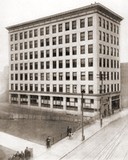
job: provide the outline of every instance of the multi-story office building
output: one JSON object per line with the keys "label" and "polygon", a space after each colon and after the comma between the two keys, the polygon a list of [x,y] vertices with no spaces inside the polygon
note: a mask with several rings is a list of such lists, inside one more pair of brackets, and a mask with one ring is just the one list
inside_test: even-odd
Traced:
{"label": "multi-story office building", "polygon": [[[103,109],[100,111],[105,115],[109,113],[113,109],[120,108],[120,63],[119,40],[120,22],[123,18],[99,3],[95,3],[88,6],[42,18],[28,22],[8,27],[7,28],[9,32],[10,60],[9,94],[10,103],[39,107],[43,109],[46,109],[58,111],[63,111],[69,113],[79,114],[81,111],[81,92],[84,91],[83,96],[83,104],[84,114],[93,115],[99,113],[99,108]],[[102,98],[102,105],[99,103]]]}

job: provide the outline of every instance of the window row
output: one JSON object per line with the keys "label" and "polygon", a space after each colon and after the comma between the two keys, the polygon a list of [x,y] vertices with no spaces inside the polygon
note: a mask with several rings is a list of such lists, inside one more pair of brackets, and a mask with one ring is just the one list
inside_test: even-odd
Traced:
{"label": "window row", "polygon": [[[17,91],[34,91],[41,92],[39,91],[44,92],[53,92],[70,93],[81,93],[84,89],[86,95],[87,94],[93,94],[94,92],[94,86],[92,85],[80,85],[80,87],[79,89],[77,85],[65,85],[59,84],[61,85],[55,84],[51,85],[49,84],[43,85],[45,84],[39,84],[41,85],[35,84],[11,84],[11,90],[14,91],[14,90]],[[100,84],[99,89],[99,93],[107,93],[120,91],[120,87],[118,83],[116,84],[108,84],[101,86]]]}
{"label": "window row", "polygon": [[[67,44],[70,43],[77,42],[78,40],[77,34],[75,33],[76,34],[68,35],[70,34],[66,35],[65,34],[65,39],[64,41],[63,36],[53,37],[52,38],[40,39],[40,41],[36,40],[22,43],[11,44],[10,49],[12,51],[22,50],[25,49],[29,49],[41,47],[55,45]],[[80,35],[79,40],[81,41],[85,41],[86,39],[85,32],[81,32]],[[92,40],[93,38],[93,31],[88,31],[88,40]]]}
{"label": "window row", "polygon": [[[71,22],[65,22],[65,24],[61,23],[57,25],[55,24],[56,25],[52,25],[52,27],[48,26],[39,28],[40,29],[35,29],[27,31],[21,32],[18,34],[19,33],[11,34],[10,37],[10,41],[14,41],[15,39],[15,41],[24,39],[36,37],[40,35],[41,36],[50,34],[54,34],[58,32],[68,31],[70,30],[74,30],[78,28],[79,25],[79,29],[80,28],[84,28],[85,26],[85,18],[84,18],[80,19],[79,24],[78,25],[78,21],[76,20],[75,20]],[[88,27],[93,26],[93,17],[88,17],[87,27],[88,25]]]}
{"label": "window row", "polygon": [[99,58],[99,67],[110,68],[119,68],[120,66],[119,65],[119,61],[117,60],[108,59],[104,58]]}
{"label": "window row", "polygon": [[114,33],[119,34],[119,26],[109,21],[104,19],[104,18],[99,17],[99,26],[110,31]]}
{"label": "window row", "polygon": [[[54,85],[46,84],[47,85],[42,84],[38,85],[39,84],[18,84],[20,85],[16,84],[11,84],[11,90],[15,90],[26,91],[35,91],[50,92],[62,92],[66,93],[64,92],[69,93],[78,93],[78,86],[76,85],[63,85],[59,84],[61,85],[53,84]],[[84,90],[86,94],[87,93],[93,94],[94,90],[93,92],[93,85],[88,85],[88,92],[86,92],[86,86],[85,85],[81,85],[79,90],[80,94],[82,90]]]}
{"label": "window row", "polygon": [[119,45],[119,37],[114,36],[109,34],[110,33],[104,33],[106,32],[99,31],[99,40],[110,43],[115,45]]}
{"label": "window row", "polygon": [[[33,51],[29,52],[19,53],[11,54],[11,61],[23,60],[32,59],[44,58],[45,56],[45,58],[52,57],[62,56],[66,55],[64,56],[74,55],[81,54],[85,54],[85,45],[81,45],[80,47],[80,51],[78,51],[77,46],[69,47],[55,49],[49,50],[50,49],[44,50],[39,51],[41,52],[36,51],[32,52]],[[93,44],[89,44],[88,47],[88,52],[89,54],[93,53]]]}
{"label": "window row", "polygon": [[94,78],[93,72],[91,71],[89,71],[87,76],[85,72],[80,72],[80,74],[78,77],[77,72],[71,72],[73,73],[69,72],[63,73],[64,72],[55,73],[57,72],[49,73],[39,73],[41,74],[35,73],[23,73],[25,74],[21,73],[19,74],[15,73],[17,74],[13,74],[9,75],[11,76],[11,81],[15,80],[16,81],[20,80],[21,82],[22,80],[26,81],[30,80],[31,81],[38,81],[36,80],[43,81],[52,81],[50,80],[54,81],[59,80],[59,81],[68,80],[74,80],[74,81],[78,80],[82,80],[82,81],[87,79],[88,80],[92,81]]}
{"label": "window row", "polygon": [[99,44],[99,53],[102,54],[111,55],[112,56],[119,57],[119,49],[111,47],[105,45]]}
{"label": "window row", "polygon": [[14,70],[30,70],[45,69],[51,69],[66,68],[72,68],[87,67],[93,67],[93,58],[88,58],[87,66],[85,60],[87,59],[83,58],[79,59],[81,60],[76,59],[68,60],[62,60],[54,61],[38,62],[22,63],[16,64],[18,63],[14,64],[11,64],[11,68],[12,72]]}

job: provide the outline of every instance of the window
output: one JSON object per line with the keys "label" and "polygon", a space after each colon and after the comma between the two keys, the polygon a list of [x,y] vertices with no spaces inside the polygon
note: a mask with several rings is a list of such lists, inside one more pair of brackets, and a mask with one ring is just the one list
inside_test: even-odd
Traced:
{"label": "window", "polygon": [[109,42],[109,34],[107,32],[107,42]]}
{"label": "window", "polygon": [[20,43],[20,50],[24,49],[23,48],[23,43]]}
{"label": "window", "polygon": [[68,47],[66,47],[66,56],[69,55],[70,55],[70,48]]}
{"label": "window", "polygon": [[63,43],[62,38],[62,36],[57,37],[60,39],[58,40],[59,42],[57,43],[62,44]]}
{"label": "window", "polygon": [[33,59],[33,52],[29,52],[29,59]]}
{"label": "window", "polygon": [[83,46],[80,46],[80,54],[85,54],[85,45],[81,45]]}
{"label": "window", "polygon": [[110,28],[112,32],[113,30],[113,23],[110,23]]}
{"label": "window", "polygon": [[103,41],[105,41],[105,32],[103,32]]}
{"label": "window", "polygon": [[93,38],[93,31],[88,31],[88,40],[92,40]]}
{"label": "window", "polygon": [[57,78],[57,77],[56,73],[53,73],[53,80],[56,80]]}
{"label": "window", "polygon": [[80,59],[80,63],[81,67],[85,67],[85,59]]}
{"label": "window", "polygon": [[44,80],[44,73],[41,73],[40,75],[40,79],[43,80]]}
{"label": "window", "polygon": [[53,69],[57,68],[56,67],[56,61],[53,61]]}
{"label": "window", "polygon": [[80,19],[80,28],[84,28],[85,26],[85,19]]}
{"label": "window", "polygon": [[77,80],[77,72],[73,72],[73,74],[71,75],[73,75],[72,79],[75,80]]}
{"label": "window", "polygon": [[20,33],[20,40],[24,39],[23,38],[23,33]]}
{"label": "window", "polygon": [[29,44],[29,48],[33,48],[33,41],[30,41]]}
{"label": "window", "polygon": [[89,85],[88,88],[88,92],[89,94],[93,94],[93,85]]}
{"label": "window", "polygon": [[15,54],[15,60],[18,60],[18,54]]}
{"label": "window", "polygon": [[88,80],[93,80],[93,72],[88,72]]}
{"label": "window", "polygon": [[38,80],[38,73],[35,73],[35,80]]}
{"label": "window", "polygon": [[56,33],[56,25],[53,25],[52,28],[52,33]]}
{"label": "window", "polygon": [[66,60],[66,68],[70,68],[70,60]]}
{"label": "window", "polygon": [[40,57],[43,58],[44,56],[44,51],[42,49],[40,52]]}
{"label": "window", "polygon": [[26,51],[24,54],[24,58],[25,60],[28,59],[28,55]]}
{"label": "window", "polygon": [[77,85],[73,85],[72,88],[73,93],[77,93]]}
{"label": "window", "polygon": [[85,85],[81,85],[81,92],[84,91],[86,91]]}
{"label": "window", "polygon": [[103,28],[105,28],[105,23],[106,25],[105,20],[105,19],[103,19]]}
{"label": "window", "polygon": [[26,62],[24,65],[24,69],[27,70],[28,68],[28,64]]}
{"label": "window", "polygon": [[109,55],[109,46],[107,46],[107,55]]}
{"label": "window", "polygon": [[77,34],[72,34],[72,42],[76,42],[77,40]]}
{"label": "window", "polygon": [[44,28],[40,28],[40,36],[44,35]]}
{"label": "window", "polygon": [[15,37],[15,41],[19,40],[18,39],[18,34],[16,32]]}
{"label": "window", "polygon": [[57,87],[55,83],[53,86],[53,92],[56,92],[57,91]]}
{"label": "window", "polygon": [[99,40],[102,40],[102,33],[103,32],[99,31]]}
{"label": "window", "polygon": [[50,73],[46,73],[46,80],[49,81],[50,79]]}
{"label": "window", "polygon": [[72,21],[72,28],[73,30],[76,29],[76,21]]}
{"label": "window", "polygon": [[99,67],[102,67],[102,58],[99,58]]}
{"label": "window", "polygon": [[88,45],[88,53],[93,53],[93,44],[89,44],[91,45]]}
{"label": "window", "polygon": [[27,49],[28,45],[27,47],[27,42],[24,42],[24,49]]}
{"label": "window", "polygon": [[20,60],[23,60],[23,53],[20,53]]}
{"label": "window", "polygon": [[101,28],[102,24],[102,20],[100,16],[99,18],[99,25]]}
{"label": "window", "polygon": [[81,32],[80,35],[80,41],[85,41],[85,32]]}
{"label": "window", "polygon": [[46,57],[50,57],[50,51],[48,50],[46,50]]}
{"label": "window", "polygon": [[59,60],[59,68],[63,68],[63,61],[61,60]]}
{"label": "window", "polygon": [[70,42],[70,38],[69,35],[65,35],[65,43],[69,43]]}
{"label": "window", "polygon": [[93,26],[93,17],[88,17],[88,26]]}
{"label": "window", "polygon": [[63,85],[59,85],[59,92],[63,92]]}
{"label": "window", "polygon": [[65,31],[68,31],[70,29],[69,26],[69,22],[66,22],[65,25]]}
{"label": "window", "polygon": [[38,57],[38,51],[35,51],[34,54],[35,59],[39,58]]}
{"label": "window", "polygon": [[15,70],[18,70],[18,64],[15,64]]}
{"label": "window", "polygon": [[66,72],[66,80],[70,80],[70,72]]}
{"label": "window", "polygon": [[55,45],[56,45],[56,37],[53,37],[52,40],[52,44]]}
{"label": "window", "polygon": [[109,21],[107,21],[107,30],[109,30]]}
{"label": "window", "polygon": [[59,48],[59,56],[63,56],[63,49],[61,48]]}
{"label": "window", "polygon": [[38,35],[38,30],[36,29],[34,29],[34,37],[37,37]]}
{"label": "window", "polygon": [[46,69],[49,69],[50,67],[50,62],[48,61],[46,61]]}
{"label": "window", "polygon": [[49,34],[49,27],[46,27],[46,35]]}
{"label": "window", "polygon": [[52,49],[53,57],[56,57],[56,49],[53,49],[53,51]]}
{"label": "window", "polygon": [[38,62],[35,62],[35,69],[38,69]]}
{"label": "window", "polygon": [[50,85],[48,83],[46,86],[46,91],[49,92],[50,92]]}
{"label": "window", "polygon": [[20,70],[23,70],[23,63],[20,63]]}
{"label": "window", "polygon": [[49,46],[50,45],[49,38],[47,38],[46,41],[46,46]]}
{"label": "window", "polygon": [[70,93],[70,85],[66,85],[66,93]]}
{"label": "window", "polygon": [[34,42],[34,47],[37,48],[38,46],[38,41],[36,39]]}
{"label": "window", "polygon": [[62,24],[59,24],[58,27],[58,31],[61,32],[62,32]]}
{"label": "window", "polygon": [[77,49],[75,45],[73,48],[72,46],[72,55],[76,55],[77,53]]}
{"label": "window", "polygon": [[43,47],[44,45],[44,39],[41,39],[40,42],[40,47]]}
{"label": "window", "polygon": [[81,72],[81,80],[85,80],[85,72]]}
{"label": "window", "polygon": [[29,32],[29,38],[32,38],[33,37],[33,33],[31,29]]}
{"label": "window", "polygon": [[72,67],[75,68],[77,67],[77,59],[73,59],[72,62]]}
{"label": "window", "polygon": [[13,35],[14,34],[10,35],[10,41],[13,41]]}
{"label": "window", "polygon": [[103,54],[106,54],[106,47],[107,46],[103,45]]}
{"label": "window", "polygon": [[15,50],[18,50],[18,44],[15,44]]}
{"label": "window", "polygon": [[93,67],[93,58],[88,58],[88,67]]}
{"label": "window", "polygon": [[59,74],[59,80],[61,80],[62,82],[63,78],[63,73],[61,71]]}

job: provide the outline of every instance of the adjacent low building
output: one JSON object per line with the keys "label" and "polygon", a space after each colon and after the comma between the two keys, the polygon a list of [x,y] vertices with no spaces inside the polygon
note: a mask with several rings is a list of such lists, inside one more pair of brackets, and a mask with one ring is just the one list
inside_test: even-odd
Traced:
{"label": "adjacent low building", "polygon": [[[84,7],[57,14],[31,21],[8,27],[7,28],[9,32],[10,60],[9,85],[9,99],[11,104],[26,105],[30,107],[33,106],[48,110],[60,111],[68,113],[79,114],[81,113],[81,103],[83,102],[83,107],[84,115],[94,115],[100,112],[104,115],[110,114],[112,110],[120,108],[120,55],[119,46],[120,36],[119,38],[120,30],[120,23],[123,18],[99,3],[95,3]],[[80,99],[83,94],[83,101]]]}

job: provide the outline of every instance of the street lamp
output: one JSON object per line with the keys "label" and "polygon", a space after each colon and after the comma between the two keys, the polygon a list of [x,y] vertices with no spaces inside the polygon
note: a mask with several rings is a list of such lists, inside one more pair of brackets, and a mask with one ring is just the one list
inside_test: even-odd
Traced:
{"label": "street lamp", "polygon": [[82,141],[85,140],[84,131],[83,118],[83,95],[85,92],[83,89],[81,92],[82,99],[81,100],[81,113],[82,111],[81,117],[82,129]]}

